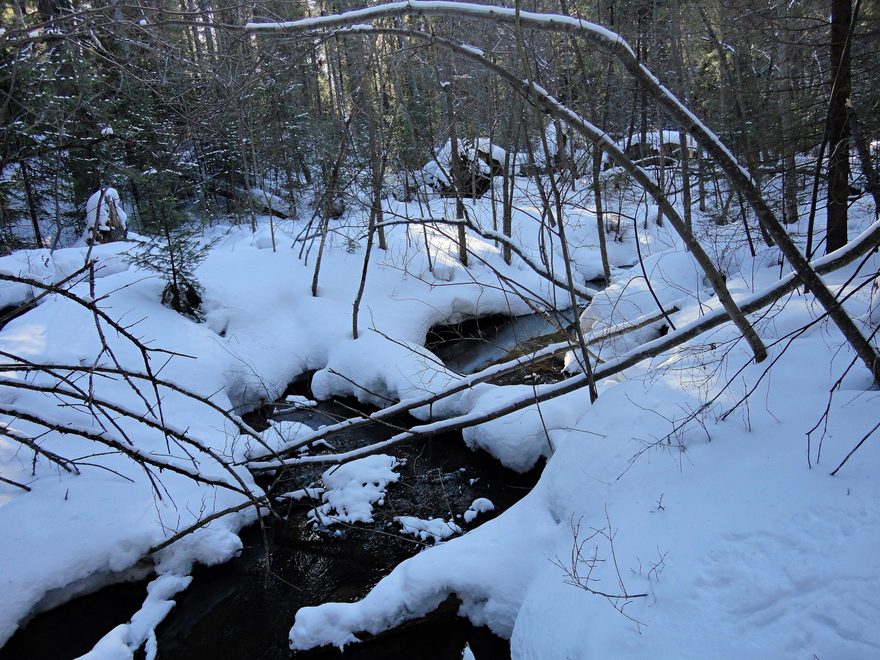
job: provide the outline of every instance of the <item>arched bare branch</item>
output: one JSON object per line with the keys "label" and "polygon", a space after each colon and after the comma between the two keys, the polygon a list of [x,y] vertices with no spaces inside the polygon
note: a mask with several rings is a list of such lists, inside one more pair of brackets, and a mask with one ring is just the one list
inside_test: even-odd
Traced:
{"label": "arched bare branch", "polygon": [[[639,61],[634,52],[621,36],[594,23],[562,15],[520,11],[515,9],[438,0],[408,0],[327,16],[283,22],[249,23],[245,28],[252,32],[311,32],[355,25],[362,31],[374,29],[368,22],[376,19],[406,16],[450,16],[482,19],[505,24],[518,24],[525,28],[569,33],[585,37],[594,46],[614,57],[643,87],[717,162],[735,188],[739,190],[754,211],[759,221],[791,264],[802,283],[807,286],[871,373],[876,383],[880,381],[880,356],[843,309],[787,233],[768,205],[746,169],[741,166],[731,152],[708,127],[664,86],[650,70]],[[734,310],[732,318],[751,345],[757,360],[763,359],[766,354],[759,340],[743,317],[737,320],[738,313]],[[480,61],[480,50],[462,49],[458,53],[467,56],[464,50],[471,50],[470,59]],[[535,98],[537,90],[524,81],[517,81]],[[609,156],[623,166],[613,153],[609,151]],[[585,135],[584,126],[577,129]],[[551,105],[561,105],[553,99]]]}

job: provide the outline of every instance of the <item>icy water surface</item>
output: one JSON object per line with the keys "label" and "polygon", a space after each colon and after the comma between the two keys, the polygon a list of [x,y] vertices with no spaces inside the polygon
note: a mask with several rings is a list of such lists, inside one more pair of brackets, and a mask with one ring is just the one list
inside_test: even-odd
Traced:
{"label": "icy water surface", "polygon": [[429,332],[426,346],[439,357],[447,368],[462,374],[471,374],[508,357],[514,350],[534,350],[540,346],[559,341],[566,335],[573,322],[574,315],[570,311],[545,314],[531,314],[513,318],[501,316],[494,316],[471,320],[458,324],[436,327]]}

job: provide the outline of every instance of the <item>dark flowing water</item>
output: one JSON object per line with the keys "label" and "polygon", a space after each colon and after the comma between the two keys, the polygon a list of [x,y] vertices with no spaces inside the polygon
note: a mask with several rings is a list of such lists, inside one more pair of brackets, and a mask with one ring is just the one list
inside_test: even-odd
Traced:
{"label": "dark flowing water", "polygon": [[120,624],[126,623],[141,606],[147,594],[146,588],[147,580],[137,582],[114,584],[88,595],[79,597],[49,611],[36,616],[26,627],[14,635],[0,651],[0,660],[69,660],[86,653],[109,631]]}
{"label": "dark flowing water", "polygon": [[[457,435],[435,437],[431,442],[393,452],[408,462],[398,470],[402,479],[388,487],[384,505],[374,508],[374,524],[315,530],[306,522],[307,504],[291,505],[287,524],[268,529],[268,550],[261,531],[252,527],[245,536],[246,548],[239,558],[223,566],[201,570],[173,613],[158,630],[162,658],[290,658],[286,637],[297,608],[329,601],[354,601],[361,597],[397,564],[426,547],[399,533],[399,525],[392,520],[394,515],[441,516],[447,519],[466,510],[475,497],[490,497],[498,510],[474,521],[473,527],[497,514],[525,495],[537,479],[538,471],[523,476],[503,469],[487,455],[470,452]],[[350,647],[343,653],[331,648],[296,654],[296,658],[413,658],[458,660],[466,642],[484,658],[509,658],[508,643],[483,629],[476,629],[455,615],[457,605],[450,600],[434,615]],[[351,412],[343,405],[324,403],[313,416]],[[291,487],[304,487],[311,478],[299,478]],[[379,437],[387,436],[386,428],[369,431]],[[336,445],[343,450],[348,442],[336,438]],[[365,441],[363,431],[356,440]]]}
{"label": "dark flowing water", "polygon": [[504,360],[513,352],[525,352],[562,339],[567,333],[573,322],[574,315],[569,311],[546,314],[531,314],[518,317],[493,316],[470,320],[462,323],[432,328],[425,345],[439,357],[448,368],[461,374],[471,374],[496,362]]}
{"label": "dark flowing water", "polygon": [[[353,601],[359,599],[397,564],[427,547],[400,534],[394,515],[449,518],[462,514],[476,497],[487,497],[497,506],[494,512],[480,515],[470,526],[457,517],[454,521],[466,530],[496,516],[524,496],[539,478],[539,468],[524,476],[505,469],[485,453],[468,450],[457,432],[389,452],[407,462],[399,469],[400,481],[390,485],[383,506],[374,507],[374,524],[313,529],[305,517],[312,504],[291,502],[279,505],[285,521],[271,521],[243,530],[244,549],[238,557],[221,566],[196,568],[192,585],[177,597],[177,606],[157,630],[161,659],[290,659],[287,637],[296,609],[329,601]],[[0,651],[0,660],[71,658],[86,652],[109,630],[130,618],[146,595],[146,582],[110,586],[36,617]],[[481,660],[510,657],[508,643],[456,616],[457,604],[453,596],[431,615],[346,648],[344,653],[328,648],[295,654],[295,658],[342,658],[458,660],[466,642]],[[505,357],[519,346],[525,351],[559,339],[560,328],[571,323],[562,316],[550,320],[534,315],[512,320],[499,317],[438,328],[429,337],[429,346],[452,368],[465,374]],[[348,401],[319,403],[318,408],[276,416],[316,427],[350,416],[359,403]],[[341,450],[389,437],[395,429],[378,424],[332,438],[335,448]],[[277,492],[299,489],[319,480],[321,470],[313,467],[292,473]],[[253,414],[251,423],[262,424],[274,412],[271,406]],[[310,394],[303,380],[285,394]],[[391,422],[404,426],[413,420],[399,419]]]}

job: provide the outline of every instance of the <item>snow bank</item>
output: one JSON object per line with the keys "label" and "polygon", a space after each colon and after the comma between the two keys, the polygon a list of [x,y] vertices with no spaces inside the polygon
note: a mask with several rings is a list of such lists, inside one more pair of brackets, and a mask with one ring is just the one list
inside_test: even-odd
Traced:
{"label": "snow bank", "polygon": [[312,390],[317,399],[326,399],[339,394],[353,396],[362,401],[382,407],[424,392],[444,388],[458,377],[445,368],[436,356],[418,344],[404,341],[395,344],[376,332],[368,331],[359,339],[345,342],[335,350],[327,366],[314,375],[312,382]]}
{"label": "snow bank", "polygon": [[413,536],[423,541],[430,539],[435,543],[442,541],[462,532],[461,528],[450,520],[446,521],[441,518],[431,519],[422,519],[412,516],[396,516],[393,520],[401,525],[400,533]]}
{"label": "snow bank", "polygon": [[[327,605],[298,612],[291,637],[296,648],[353,642],[358,631],[375,632],[430,611],[453,592],[463,601],[461,614],[512,639],[514,657],[773,656],[865,657],[880,647],[873,621],[880,616],[877,554],[880,505],[873,476],[878,444],[869,442],[835,480],[826,473],[876,421],[875,402],[858,364],[833,397],[819,469],[806,469],[804,436],[824,409],[831,386],[851,357],[830,328],[818,323],[780,356],[770,380],[761,376],[766,365],[747,365],[727,390],[721,385],[749,359],[727,327],[687,345],[602,383],[596,405],[577,392],[466,431],[465,440],[523,471],[544,457],[548,464],[538,487],[519,504],[465,536],[449,540],[401,565],[360,603]],[[168,388],[159,388],[166,424],[204,445],[198,452],[167,443],[163,433],[122,419],[119,423],[135,448],[211,478],[260,490],[243,467],[227,471],[215,457],[233,461],[263,450],[256,437],[243,438],[223,409],[240,413],[279,398],[293,378],[314,370],[313,391],[318,398],[346,395],[381,404],[441,388],[459,379],[421,347],[429,327],[477,315],[531,311],[503,282],[514,281],[544,307],[566,308],[569,297],[518,259],[508,266],[494,243],[468,233],[471,268],[458,264],[454,230],[429,222],[444,215],[442,199],[418,205],[389,201],[389,214],[423,218],[421,226],[387,227],[388,250],[372,252],[358,324],[360,339],[352,340],[352,308],[365,256],[350,219],[332,223],[316,296],[310,294],[313,270],[288,249],[306,223],[296,220],[276,227],[278,252],[270,251],[265,218],[256,236],[242,227],[213,227],[204,238],[218,243],[196,274],[204,286],[205,324],[193,323],[161,305],[162,282],[124,264],[120,245],[96,245],[95,295],[103,310],[149,344],[180,354],[156,360],[163,377],[216,403],[212,409]],[[140,466],[119,454],[95,455],[94,443],[55,432],[39,436],[43,447],[70,456],[90,456],[79,475],[65,473],[6,437],[0,440],[0,469],[5,478],[28,485],[30,492],[0,482],[0,645],[53,593],[72,595],[72,586],[100,575],[126,575],[155,546],[201,519],[244,504],[242,494],[163,472],[158,494]],[[193,562],[224,562],[241,547],[237,534],[255,515],[242,508],[150,557],[156,578],[140,615],[105,638],[95,653],[128,653],[142,639],[152,654],[151,631],[185,583]],[[0,329],[0,349],[36,363],[113,366],[95,333],[92,314],[60,296],[46,296],[36,308]],[[672,321],[686,323],[717,304],[666,228],[649,227],[638,240],[658,300],[681,307]],[[322,497],[315,520],[366,520],[395,474],[391,457],[372,456],[368,462],[325,473],[326,492],[304,490],[302,497]],[[44,431],[14,416],[16,409],[39,411],[60,423],[97,428],[89,412],[12,386],[29,380],[47,386],[56,380],[10,368],[2,373],[0,404],[8,430],[36,435]],[[545,263],[564,281],[559,242],[539,230],[540,198],[532,182],[518,181],[513,235],[533,264]],[[653,310],[656,302],[635,268],[594,300],[586,315],[596,330]],[[650,594],[627,605],[624,618],[606,599],[568,584],[577,525],[583,534],[597,533],[584,548],[605,561],[591,574],[597,588],[617,592],[608,531],[627,592]],[[2,272],[31,275],[37,282],[55,282],[75,272],[85,261],[86,248],[22,252],[0,259]],[[578,277],[585,279],[599,269],[596,219],[586,210],[571,210],[564,219]],[[533,389],[482,385],[419,414],[424,418],[487,411]],[[794,297],[784,312],[761,321],[759,329],[769,344],[811,320],[814,309]],[[762,255],[749,266],[742,258],[725,271],[735,297],[778,276]],[[145,414],[142,398],[116,380],[95,378],[95,396]],[[116,332],[104,332],[115,357],[127,368],[144,369],[141,353]],[[273,448],[284,448],[305,430],[299,425],[281,422],[258,438]],[[609,245],[613,267],[636,264],[635,237]],[[33,296],[36,286],[2,284],[0,299],[15,305]],[[466,201],[470,217],[491,228],[491,210],[485,200]],[[847,302],[853,315],[870,320],[866,286]],[[747,405],[720,419],[750,387],[758,387]],[[603,360],[626,347],[625,341],[599,347]],[[78,295],[92,296],[88,281],[70,283]],[[95,203],[93,224],[100,227],[107,206]],[[625,209],[641,221],[653,209]],[[575,207],[591,207],[584,190]],[[775,359],[786,343],[770,346]]]}
{"label": "snow bank", "polygon": [[[489,163],[485,162],[484,158],[488,157],[503,165],[506,154],[505,150],[497,145],[493,144],[487,138],[479,138],[471,141],[463,140],[458,140],[459,154],[465,156],[468,162],[472,164],[482,174],[491,175],[492,169]],[[452,162],[452,140],[448,140],[437,152],[434,159],[422,168],[422,173],[439,184],[448,185],[450,181],[448,176],[451,172]]]}
{"label": "snow bank", "polygon": [[[358,603],[333,603],[298,611],[290,635],[292,649],[355,643],[359,631],[373,634],[430,611],[452,593],[462,600],[461,615],[510,639],[513,658],[776,657],[869,657],[880,651],[880,632],[873,623],[880,615],[880,495],[873,477],[880,457],[880,444],[868,442],[835,478],[828,474],[876,424],[876,396],[868,373],[858,362],[836,392],[832,387],[854,357],[837,332],[824,321],[812,326],[790,344],[785,339],[814,320],[817,313],[808,298],[791,297],[758,325],[771,353],[766,363],[757,364],[729,324],[633,368],[602,386],[595,405],[573,397],[557,408],[542,404],[543,417],[552,425],[542,436],[550,458],[538,484],[524,499],[495,520],[405,561]],[[660,302],[681,307],[673,321],[687,323],[716,305],[685,255],[664,253],[646,259],[646,267]],[[638,273],[599,295],[586,316],[595,327],[636,318],[657,306]],[[470,443],[488,442],[510,461],[539,450],[521,439],[539,428],[534,411],[526,411],[513,420],[499,420],[467,433]],[[870,308],[870,286],[855,291],[850,268],[828,279],[847,288],[849,313],[865,316]],[[506,388],[488,388],[473,398],[487,409],[507,399]],[[763,267],[749,274],[758,289],[778,278],[778,269]],[[749,288],[743,279],[728,277],[732,293],[740,295]],[[606,356],[626,347],[607,345]],[[866,272],[880,267],[876,254]]]}
{"label": "snow bank", "polygon": [[[877,419],[870,396],[846,396],[848,412],[833,421],[821,469],[809,470],[804,459],[805,434],[821,413],[829,368],[806,369],[825,344],[818,336],[783,357],[772,388],[762,388],[760,397],[768,412],[750,409],[747,423],[743,415],[719,423],[709,418],[676,432],[671,420],[697,403],[677,377],[662,377],[656,382],[631,374],[632,380],[607,390],[571,432],[561,438],[537,487],[520,504],[463,537],[416,556],[399,567],[361,602],[300,610],[290,634],[293,648],[350,643],[355,631],[375,632],[428,611],[452,592],[463,600],[462,614],[510,639],[514,658],[593,657],[784,657],[814,654],[819,657],[864,657],[880,644],[874,621],[880,613],[880,560],[874,550],[880,540],[880,502],[871,474],[880,454],[874,444],[842,478],[830,478],[827,471]],[[583,556],[575,561],[582,576],[594,551],[600,560],[587,585],[598,591],[649,595],[629,601],[623,615],[605,598],[571,585],[573,548],[584,541]],[[595,532],[610,527],[620,578],[613,568],[611,541]],[[747,370],[748,383],[759,376],[759,368]]]}
{"label": "snow bank", "polygon": [[[288,249],[304,224],[301,220],[276,226],[277,252],[269,251],[267,219],[261,219],[257,237],[245,228],[217,226],[206,230],[205,241],[217,241],[196,275],[204,286],[205,324],[195,324],[161,305],[162,281],[129,266],[122,257],[124,244],[92,245],[90,257],[96,259],[95,293],[106,313],[130,327],[146,343],[190,357],[161,358],[163,378],[212,400],[219,409],[243,412],[277,398],[298,374],[318,370],[312,387],[320,397],[354,394],[363,400],[383,403],[442,387],[457,378],[420,347],[430,326],[492,313],[528,313],[529,307],[500,282],[492,267],[554,306],[566,306],[567,297],[517,260],[508,267],[495,244],[468,234],[474,264],[467,271],[456,261],[455,235],[442,226],[387,228],[389,250],[374,251],[358,321],[361,339],[351,340],[351,308],[363,266],[363,245],[353,248],[344,223],[333,224],[320,276],[318,297],[309,295],[313,270]],[[8,438],[0,442],[0,468],[4,477],[30,486],[31,493],[0,483],[0,526],[9,532],[0,537],[1,587],[9,596],[0,607],[0,644],[7,639],[51,591],[61,592],[91,575],[125,573],[155,545],[204,516],[242,504],[242,495],[196,484],[180,475],[161,474],[161,501],[141,468],[123,456],[109,454],[92,458],[79,476],[62,473],[41,459],[32,475],[30,457]],[[70,301],[51,295],[0,331],[0,348],[38,363],[114,366],[98,341],[91,314]],[[161,389],[165,421],[226,460],[238,460],[262,448],[254,438],[242,437],[229,419],[177,392]],[[69,276],[84,264],[87,247],[19,252],[0,259],[2,271],[51,284]],[[235,532],[254,517],[246,510],[216,520],[187,543],[175,543],[182,564],[220,561],[235,551]],[[542,240],[537,229],[539,194],[522,187],[513,229],[525,253],[538,264]],[[95,421],[85,412],[33,393],[2,391],[3,405],[22,406],[91,428]],[[126,421],[122,428],[140,451],[165,457],[170,452],[163,434]],[[596,260],[586,246],[596,245],[595,222],[580,212],[569,219],[572,249],[582,248],[583,263]],[[138,412],[145,404],[130,388],[99,378],[94,382],[96,395]],[[138,371],[145,369],[140,351],[114,332],[104,332],[119,364]],[[44,446],[71,456],[88,456],[96,451],[91,442],[51,433],[43,437]],[[92,226],[105,227],[119,195],[110,188],[88,205]],[[294,424],[277,424],[259,438],[276,449],[295,441],[302,428]],[[391,214],[443,217],[443,200],[432,200],[425,206],[389,202]],[[35,287],[1,283],[0,298],[10,306],[34,297]],[[477,402],[470,394],[421,413],[426,416],[465,412]],[[215,460],[198,452],[198,470],[207,477],[234,480]],[[469,216],[491,228],[491,212],[486,202],[468,200]],[[186,452],[172,445],[170,461],[192,467]],[[89,283],[81,279],[70,283],[73,293],[91,297]],[[235,472],[254,493],[261,492],[243,467]],[[13,426],[20,432],[43,432],[19,420]],[[426,234],[431,252],[430,264],[424,252]],[[550,263],[560,263],[554,243]],[[53,522],[42,525],[21,525],[34,520]],[[7,371],[8,380],[28,377]]]}

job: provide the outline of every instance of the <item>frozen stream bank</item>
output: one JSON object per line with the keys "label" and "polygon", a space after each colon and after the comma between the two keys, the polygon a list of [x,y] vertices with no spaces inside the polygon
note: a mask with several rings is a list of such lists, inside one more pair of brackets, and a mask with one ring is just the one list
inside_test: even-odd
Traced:
{"label": "frozen stream bank", "polygon": [[[375,508],[373,524],[316,527],[306,518],[315,501],[290,501],[278,506],[286,521],[266,520],[265,530],[256,525],[243,531],[244,548],[238,557],[220,566],[195,569],[193,584],[176,598],[178,604],[157,631],[161,658],[290,658],[287,635],[292,617],[299,608],[328,601],[350,601],[361,597],[397,564],[421,550],[427,542],[402,535],[395,517],[442,518],[466,530],[501,513],[525,495],[538,479],[540,467],[524,475],[504,468],[483,452],[466,449],[460,433],[441,435],[421,445],[400,447],[393,455],[404,462],[398,469],[400,480],[390,485],[383,505]],[[112,627],[129,619],[143,601],[146,581],[111,586],[36,617],[0,651],[0,660],[32,658],[70,658],[72,649],[84,653]],[[459,658],[466,642],[481,657],[502,658],[509,654],[508,643],[456,616],[457,604],[451,598],[435,613],[364,643],[348,647],[345,654],[326,648],[296,655],[305,658]],[[429,336],[434,350],[457,371],[472,371],[507,355],[521,343],[545,341],[547,335],[558,336],[560,325],[533,315],[512,319],[498,317],[438,328]],[[318,402],[318,406],[276,415],[271,405],[251,415],[252,424],[266,426],[267,420],[299,422],[315,428],[353,415],[353,408],[364,409],[355,400]],[[383,439],[395,432],[391,426],[374,426],[332,439],[338,450]],[[320,480],[321,469],[302,470],[274,488],[275,494],[305,488]],[[478,497],[490,500],[496,509],[466,521],[463,514]],[[306,378],[301,378],[284,394],[311,397]],[[401,418],[390,423],[402,425],[413,421]],[[62,636],[55,634],[61,624],[67,632]]]}

